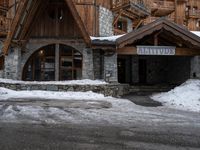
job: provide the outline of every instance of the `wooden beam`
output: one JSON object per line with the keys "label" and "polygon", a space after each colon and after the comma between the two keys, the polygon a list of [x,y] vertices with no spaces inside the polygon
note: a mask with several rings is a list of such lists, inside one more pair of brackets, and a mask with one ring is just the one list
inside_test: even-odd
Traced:
{"label": "wooden beam", "polygon": [[113,22],[113,26],[116,24],[120,17],[122,13],[122,10],[120,10],[119,14],[117,16],[114,20]]}
{"label": "wooden beam", "polygon": [[27,31],[23,37],[23,41],[22,39],[23,42],[24,40],[23,45],[25,45],[30,37],[33,30],[33,28],[35,24],[35,21],[36,23],[38,18],[39,20],[39,15],[43,13],[45,10],[45,9],[48,5],[46,4],[50,1],[48,0],[46,0],[46,3],[42,3],[42,0],[41,0],[41,4],[39,6],[38,11],[36,11],[36,13],[33,18],[31,22],[30,23],[29,30],[27,30]]}
{"label": "wooden beam", "polygon": [[[200,50],[198,49],[181,48],[176,48],[176,52],[175,56],[195,56],[200,55]],[[135,47],[123,47],[125,48],[121,48],[117,49],[117,54],[120,55],[137,55],[137,48]],[[157,56],[159,56],[158,54]]]}
{"label": "wooden beam", "polygon": [[15,33],[20,22],[20,18],[21,18],[24,11],[26,7],[26,5],[28,1],[29,0],[21,0],[18,7],[16,14],[12,22],[10,31],[8,32],[7,37],[4,43],[3,50],[4,55],[7,55],[8,54],[8,50],[11,42]]}
{"label": "wooden beam", "polygon": [[143,19],[139,21],[139,22],[134,29],[135,30],[137,30],[144,21]]}
{"label": "wooden beam", "polygon": [[28,30],[32,30],[30,28],[30,26],[35,15],[37,10],[38,10],[38,8],[41,4],[42,1],[40,0],[35,0],[35,2],[31,5],[33,6],[29,8],[32,10],[30,10],[26,20],[21,31],[20,35],[19,40],[24,40],[25,38],[25,36],[28,31]]}
{"label": "wooden beam", "polygon": [[83,37],[84,40],[87,45],[87,46],[91,46],[91,40],[87,30],[86,29],[85,25],[84,24],[81,19],[81,18],[78,13],[74,3],[74,1],[70,0],[65,0],[66,3],[72,14],[72,15],[74,18],[79,28],[81,33],[82,33]]}

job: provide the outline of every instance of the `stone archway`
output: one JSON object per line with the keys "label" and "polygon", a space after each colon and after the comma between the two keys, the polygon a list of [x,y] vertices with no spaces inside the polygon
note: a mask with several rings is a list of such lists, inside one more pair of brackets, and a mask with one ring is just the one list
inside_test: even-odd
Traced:
{"label": "stone archway", "polygon": [[40,48],[30,56],[23,69],[23,75],[22,79],[24,80],[33,81],[45,81],[64,80],[72,80],[81,79],[82,77],[82,55],[80,52],[73,48],[69,46],[61,44],[51,44]]}

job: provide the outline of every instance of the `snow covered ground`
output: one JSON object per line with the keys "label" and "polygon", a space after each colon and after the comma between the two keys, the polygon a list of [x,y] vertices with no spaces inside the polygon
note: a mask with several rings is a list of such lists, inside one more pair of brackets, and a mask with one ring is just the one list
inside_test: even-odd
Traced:
{"label": "snow covered ground", "polygon": [[97,85],[108,84],[104,81],[98,80],[88,80],[90,79],[79,80],[63,81],[49,81],[45,82],[31,81],[24,81],[16,80],[6,79],[0,78],[0,83],[4,83],[17,84],[44,84],[59,85]]}
{"label": "snow covered ground", "polygon": [[[122,99],[118,99],[110,97],[105,97],[101,94],[97,94],[92,92],[62,92],[40,91],[17,91],[9,90],[4,88],[0,88],[0,122],[39,123],[64,123],[85,124],[114,125],[127,126],[137,124],[141,124],[160,125],[161,123],[166,124],[188,124],[188,122],[196,124],[196,122],[200,122],[200,118],[198,119],[197,114],[185,114],[185,112],[174,112],[177,110],[168,110],[162,107],[154,108],[149,108],[136,105],[128,100]],[[192,118],[196,118],[195,120]]]}
{"label": "snow covered ground", "polygon": [[200,80],[192,80],[192,79],[187,81],[180,86],[179,86],[168,92],[164,93],[157,94],[152,96],[151,98],[162,103],[166,106],[169,107],[183,110],[187,110],[191,111],[200,112]]}
{"label": "snow covered ground", "polygon": [[105,97],[101,94],[97,94],[90,91],[91,92],[61,92],[43,91],[36,91],[38,90],[32,91],[18,91],[10,90],[5,88],[1,88],[0,86],[0,100],[2,101],[6,101],[12,99],[30,99],[28,98],[35,99],[42,99],[46,100],[50,99],[61,100],[95,100],[104,99]]}
{"label": "snow covered ground", "polygon": [[[15,91],[4,88],[0,88],[0,122],[15,122],[38,123],[54,123],[97,124],[108,124],[129,126],[137,123],[142,124],[158,125],[162,123],[165,124],[187,124],[189,123],[200,124],[200,120],[199,113],[195,113],[200,111],[200,80],[188,80],[187,82],[166,93],[162,93],[152,96],[153,99],[161,102],[165,105],[164,107],[150,108],[136,105],[128,100],[124,99],[119,99],[111,97],[105,97],[104,95],[91,92],[64,92],[42,91]],[[183,110],[196,111],[194,114],[194,112],[180,111]],[[175,110],[180,108],[181,110]]]}

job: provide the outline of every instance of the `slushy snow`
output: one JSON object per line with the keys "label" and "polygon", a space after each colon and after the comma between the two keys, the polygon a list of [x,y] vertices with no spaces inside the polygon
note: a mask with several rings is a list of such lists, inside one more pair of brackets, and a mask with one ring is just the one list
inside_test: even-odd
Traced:
{"label": "slushy snow", "polygon": [[175,88],[168,92],[157,94],[152,96],[151,98],[156,101],[158,101],[169,107],[183,110],[187,110],[191,111],[200,112],[200,80],[190,79],[181,85]]}

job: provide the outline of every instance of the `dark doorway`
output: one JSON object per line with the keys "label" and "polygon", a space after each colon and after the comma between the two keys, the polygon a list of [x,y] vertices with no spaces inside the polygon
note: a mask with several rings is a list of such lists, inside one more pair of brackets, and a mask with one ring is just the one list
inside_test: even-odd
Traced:
{"label": "dark doorway", "polygon": [[146,84],[147,82],[147,63],[146,59],[139,59],[139,83],[142,84]]}
{"label": "dark doorway", "polygon": [[118,82],[121,83],[125,83],[126,81],[126,59],[122,58],[118,58]]}

